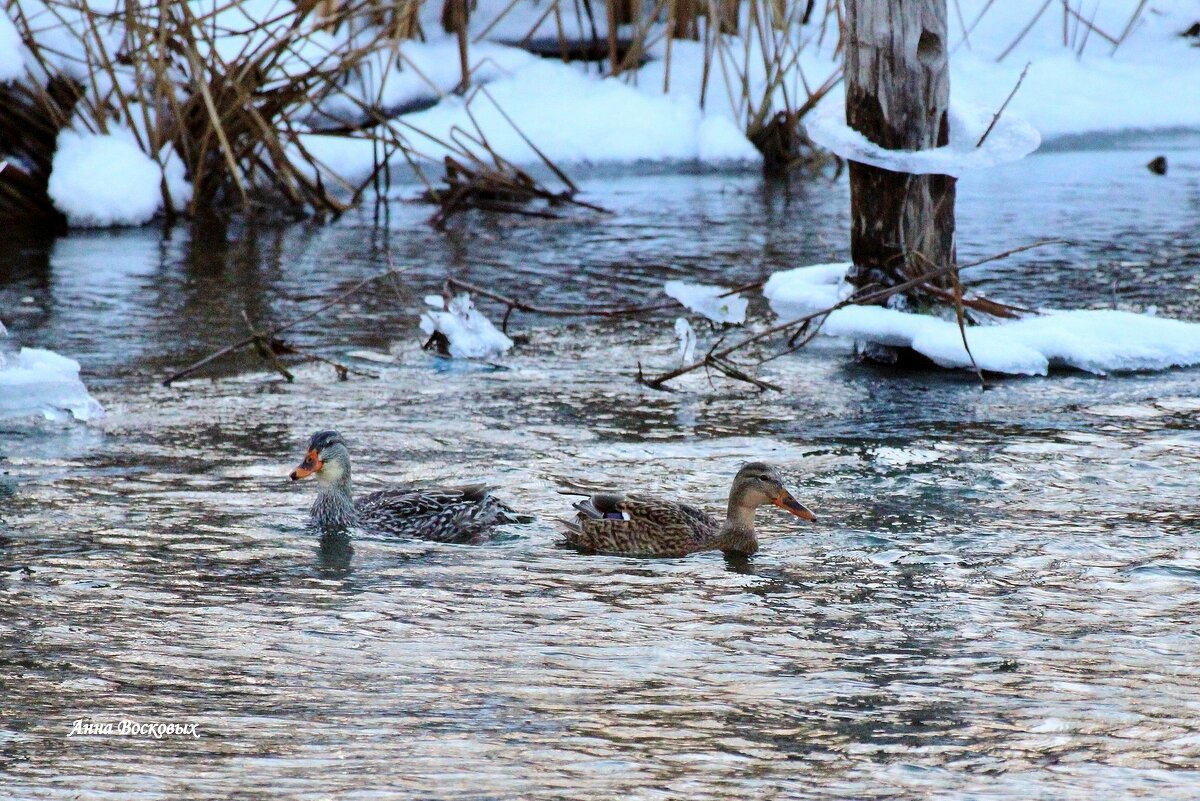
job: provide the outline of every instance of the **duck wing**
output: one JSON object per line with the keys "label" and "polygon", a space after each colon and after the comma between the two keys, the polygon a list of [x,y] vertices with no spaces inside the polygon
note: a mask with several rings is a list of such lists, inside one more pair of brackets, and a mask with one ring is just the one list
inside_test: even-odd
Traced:
{"label": "duck wing", "polygon": [[462,542],[476,539],[489,528],[503,523],[528,522],[492,495],[489,487],[483,483],[449,487],[406,485],[386,489],[361,496],[355,502],[359,525],[364,528],[400,535],[442,542]]}
{"label": "duck wing", "polygon": [[564,534],[569,545],[590,552],[626,555],[655,556],[678,556],[702,549],[705,541],[713,538],[719,530],[719,524],[708,515],[695,507],[675,501],[638,493],[606,493],[596,494],[573,505],[578,512],[574,520],[564,520]]}

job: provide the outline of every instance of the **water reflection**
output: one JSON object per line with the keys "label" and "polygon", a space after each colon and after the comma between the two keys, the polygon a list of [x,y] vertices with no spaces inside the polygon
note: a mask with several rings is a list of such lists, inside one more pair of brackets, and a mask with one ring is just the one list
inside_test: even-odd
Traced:
{"label": "water reflection", "polygon": [[347,534],[341,533],[320,535],[318,547],[318,559],[319,573],[323,578],[332,579],[348,578],[353,572],[351,567],[354,551],[351,538]]}
{"label": "water reflection", "polygon": [[[1123,377],[1001,381],[984,393],[969,376],[888,373],[852,364],[829,342],[773,364],[767,377],[787,392],[763,395],[693,377],[674,394],[649,392],[631,381],[638,362],[667,364],[674,350],[671,322],[515,320],[529,340],[498,369],[443,364],[419,350],[415,311],[447,272],[546,303],[639,301],[672,276],[741,283],[780,268],[843,257],[845,185],[805,187],[789,198],[746,175],[593,179],[590,197],[619,212],[611,223],[461,225],[444,238],[414,224],[427,210],[394,204],[386,231],[368,213],[327,228],[104,233],[7,251],[0,308],[35,298],[9,325],[27,344],[48,344],[82,358],[110,413],[97,428],[4,422],[0,444],[0,668],[0,767],[13,797],[203,797],[354,796],[368,781],[399,796],[720,798],[795,794],[799,780],[829,798],[1134,796],[1191,798],[1200,745],[1197,637],[1189,623],[1200,598],[1195,469],[1200,370]],[[1088,304],[1121,275],[1117,299],[1195,318],[1197,156],[1173,154],[1171,183],[1145,184],[1142,153],[1117,154],[1054,153],[962,184],[960,228],[964,259],[1070,226],[1090,236],[988,273],[987,287],[1033,304]],[[718,510],[740,462],[769,458],[823,518],[815,527],[760,514],[762,550],[749,560],[707,554],[672,561],[585,557],[557,546],[554,519],[570,511],[553,478],[649,487]],[[538,519],[475,548],[368,537],[323,541],[303,525],[312,498],[285,476],[310,431],[333,426],[351,442],[360,492],[403,480],[492,481],[506,500]],[[377,380],[334,381],[327,366],[301,366],[294,385],[256,372],[162,389],[153,378],[243,333],[240,308],[265,322],[289,319],[319,296],[383,267],[388,253],[412,269],[399,289],[366,296],[294,335],[337,356],[360,346],[393,352]],[[64,738],[77,717],[194,720],[200,739]]]}

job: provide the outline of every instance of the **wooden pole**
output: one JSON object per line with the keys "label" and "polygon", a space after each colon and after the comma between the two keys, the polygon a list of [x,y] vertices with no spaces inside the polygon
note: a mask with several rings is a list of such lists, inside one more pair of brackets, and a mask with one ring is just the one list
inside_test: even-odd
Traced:
{"label": "wooden pole", "polygon": [[[844,37],[847,124],[886,149],[920,150],[945,145],[948,141],[949,75],[947,49],[947,0],[845,0]],[[851,254],[854,265],[848,278],[855,286],[893,287],[919,275],[951,266],[955,260],[955,179],[951,176],[898,173],[851,161],[849,173],[851,193]],[[952,287],[957,277],[951,272],[939,279],[942,287]]]}

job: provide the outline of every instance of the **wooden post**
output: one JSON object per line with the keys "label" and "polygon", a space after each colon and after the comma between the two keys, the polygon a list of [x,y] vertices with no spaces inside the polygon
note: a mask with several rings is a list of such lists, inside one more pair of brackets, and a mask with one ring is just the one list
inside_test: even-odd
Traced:
{"label": "wooden post", "polygon": [[[845,50],[846,118],[849,125],[883,148],[914,150],[946,145],[948,141],[949,70],[948,66],[946,0],[845,0],[844,44]],[[848,278],[853,285],[892,287],[911,278],[955,263],[955,179],[951,176],[898,173],[851,161],[849,171],[851,194],[851,254],[854,266]],[[937,284],[948,287],[956,278],[948,275]]]}

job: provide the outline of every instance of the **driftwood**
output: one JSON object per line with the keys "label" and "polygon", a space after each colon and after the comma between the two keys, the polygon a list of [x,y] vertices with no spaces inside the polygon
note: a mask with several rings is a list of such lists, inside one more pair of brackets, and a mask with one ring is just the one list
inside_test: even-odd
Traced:
{"label": "driftwood", "polygon": [[724,348],[719,348],[720,340],[703,357],[691,363],[650,378],[645,377],[639,364],[637,382],[653,389],[664,389],[667,382],[699,369],[712,368],[739,380],[745,380],[763,389],[778,389],[778,387],[746,375],[741,368],[729,361],[731,356],[749,346],[779,333],[792,332],[785,351],[761,360],[760,365],[801,348],[815,337],[827,316],[834,311],[852,305],[873,305],[882,303],[892,296],[920,287],[927,288],[931,282],[969,268],[996,261],[1021,252],[1052,244],[1070,244],[1065,240],[1042,240],[965,264],[938,268],[894,286],[869,292],[860,291],[839,303],[796,319],[777,324]]}
{"label": "driftwood", "polygon": [[[330,308],[343,302],[367,286],[388,277],[399,275],[403,271],[392,268],[382,273],[363,279],[341,294],[309,313],[286,324],[264,331],[256,330],[243,310],[243,316],[252,334],[212,353],[176,372],[162,381],[162,386],[168,386],[229,354],[252,346],[290,382],[294,378],[277,360],[277,356],[284,353],[302,353],[298,349],[279,340],[278,335],[314,318]],[[305,354],[308,358],[331,364],[338,371],[339,379],[344,380],[348,373],[367,375],[371,374],[354,370],[314,354]]]}

